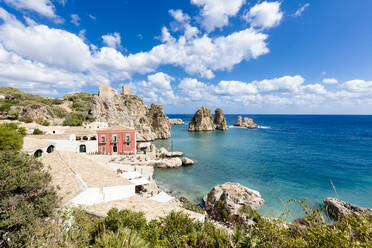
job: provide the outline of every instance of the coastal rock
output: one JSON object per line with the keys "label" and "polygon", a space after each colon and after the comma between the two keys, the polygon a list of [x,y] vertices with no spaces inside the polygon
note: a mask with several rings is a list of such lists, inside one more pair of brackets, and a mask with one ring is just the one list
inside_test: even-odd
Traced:
{"label": "coastal rock", "polygon": [[242,116],[238,116],[238,118],[236,122],[235,121],[234,126],[242,126]]}
{"label": "coastal rock", "polygon": [[137,141],[149,141],[157,139],[166,139],[170,137],[170,123],[167,117],[164,113],[162,105],[152,104],[149,108],[143,103],[142,99],[134,95],[122,94],[118,94],[116,90],[107,85],[102,84],[100,88],[99,94],[94,96],[90,112],[97,122],[107,122],[111,126],[119,125],[121,126],[125,126],[136,129]]}
{"label": "coastal rock", "polygon": [[254,129],[260,127],[255,123],[254,123],[253,119],[245,117],[243,121],[242,122],[242,117],[240,116],[238,116],[238,118],[236,122],[235,121],[234,126],[238,126],[247,128]]}
{"label": "coastal rock", "polygon": [[159,162],[156,162],[155,167],[160,168],[177,168],[182,166],[182,160],[180,158],[176,157],[175,158],[165,159]]}
{"label": "coastal rock", "polygon": [[184,125],[185,124],[182,119],[169,119],[170,124],[173,125]]}
{"label": "coastal rock", "polygon": [[238,183],[227,182],[227,183],[220,185],[215,186],[204,198],[206,210],[209,216],[214,219],[218,221],[223,221],[232,224],[238,223],[242,223],[243,225],[248,226],[252,223],[252,216],[241,210],[248,209],[253,212],[261,207],[265,203],[261,196],[259,192],[245,187]]}
{"label": "coastal rock", "polygon": [[215,128],[218,130],[227,130],[228,128],[227,124],[226,119],[222,110],[223,109],[217,108],[215,111],[215,115],[214,122]]}
{"label": "coastal rock", "polygon": [[157,152],[157,157],[159,158],[163,158],[167,157],[170,158],[175,157],[179,157],[183,156],[183,153],[181,152],[171,152],[167,151],[167,149],[163,147],[161,147]]}
{"label": "coastal rock", "polygon": [[214,131],[215,129],[215,125],[214,125],[212,116],[211,112],[209,108],[203,106],[195,113],[192,119],[189,124],[188,131]]}
{"label": "coastal rock", "polygon": [[356,216],[363,215],[372,215],[372,208],[365,208],[353,205],[349,203],[339,200],[335,198],[325,198],[323,202],[328,214],[333,218],[337,220],[346,216],[352,215]]}
{"label": "coastal rock", "polygon": [[182,160],[182,164],[185,165],[193,165],[196,163],[194,161],[186,157],[183,157]]}

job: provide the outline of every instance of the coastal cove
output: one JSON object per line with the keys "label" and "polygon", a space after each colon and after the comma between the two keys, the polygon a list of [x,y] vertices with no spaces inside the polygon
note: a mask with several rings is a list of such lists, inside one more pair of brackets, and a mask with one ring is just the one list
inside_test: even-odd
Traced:
{"label": "coastal cove", "polygon": [[155,169],[154,179],[163,187],[171,191],[175,196],[184,196],[195,202],[199,202],[204,195],[214,186],[226,182],[238,182],[245,186],[259,191],[265,201],[264,206],[259,210],[262,214],[277,217],[282,213],[285,202],[293,198],[300,200],[307,198],[314,204],[320,204],[325,197],[334,197],[364,207],[372,207],[372,116],[280,115],[242,115],[252,119],[263,128],[255,129],[232,127],[233,123],[237,120],[238,115],[225,115],[229,127],[228,131],[200,132],[187,132],[187,125],[193,115],[167,115],[171,118],[181,118],[186,125],[173,125],[171,131],[172,139],[154,141],[157,147],[163,146],[169,150],[180,151],[184,152],[186,156],[196,161],[195,166],[172,169]]}

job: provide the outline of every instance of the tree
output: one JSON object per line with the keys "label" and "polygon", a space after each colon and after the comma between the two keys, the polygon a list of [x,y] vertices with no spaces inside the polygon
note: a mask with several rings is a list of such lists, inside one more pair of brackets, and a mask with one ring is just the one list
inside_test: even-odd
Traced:
{"label": "tree", "polygon": [[33,157],[20,152],[7,150],[9,151],[0,151],[0,243],[0,247],[29,247],[32,242],[38,239],[38,235],[36,231],[42,229],[42,227],[48,224],[48,217],[52,217],[58,205],[58,198],[54,187],[50,186],[51,177],[49,173],[43,170],[43,165]]}
{"label": "tree", "polygon": [[25,128],[21,127],[14,123],[2,123],[4,124],[0,124],[0,151],[6,150],[10,150],[17,151],[21,150],[23,146],[23,138],[26,134],[26,132]]}

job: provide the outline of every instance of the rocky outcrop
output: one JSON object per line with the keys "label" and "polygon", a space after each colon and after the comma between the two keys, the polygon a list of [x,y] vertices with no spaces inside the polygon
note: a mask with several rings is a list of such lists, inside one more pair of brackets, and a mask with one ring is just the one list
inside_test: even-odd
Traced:
{"label": "rocky outcrop", "polygon": [[337,220],[346,216],[350,216],[351,215],[355,216],[364,215],[372,215],[372,208],[365,208],[353,205],[337,199],[335,198],[325,198],[323,202],[327,212],[330,216],[336,220]]}
{"label": "rocky outcrop", "polygon": [[184,157],[180,160],[182,160],[182,164],[187,166],[188,165],[193,165],[196,163],[194,161],[186,157]]}
{"label": "rocky outcrop", "polygon": [[170,137],[170,124],[168,119],[163,110],[163,106],[154,104],[148,107],[143,103],[142,99],[134,95],[120,94],[110,87],[106,85],[100,85],[100,90],[99,94],[94,96],[90,111],[95,120],[101,122],[106,122],[111,126],[119,125],[121,126],[125,126],[136,129],[137,141],[149,141],[157,139],[165,139]]}
{"label": "rocky outcrop", "polygon": [[215,129],[215,125],[214,125],[212,116],[211,112],[209,108],[203,106],[195,113],[192,119],[189,124],[188,131],[214,131]]}
{"label": "rocky outcrop", "polygon": [[236,122],[235,121],[234,126],[238,126],[247,128],[254,129],[260,127],[255,123],[254,123],[253,119],[245,117],[243,121],[242,120],[242,116],[238,116],[238,118]]}
{"label": "rocky outcrop", "polygon": [[217,108],[215,111],[215,115],[214,122],[215,128],[218,130],[227,130],[228,128],[227,124],[226,119],[222,110],[223,109]]}
{"label": "rocky outcrop", "polygon": [[239,223],[247,226],[251,224],[254,217],[255,210],[259,209],[264,203],[264,201],[261,196],[259,192],[245,187],[238,183],[227,182],[227,183],[220,185],[215,186],[204,198],[205,206],[207,212],[210,217],[218,221],[223,221],[232,225]]}
{"label": "rocky outcrop", "polygon": [[182,119],[169,119],[170,124],[173,125],[184,125],[185,124]]}
{"label": "rocky outcrop", "polygon": [[172,152],[167,151],[167,149],[163,147],[161,147],[161,148],[157,150],[156,157],[159,158],[166,158],[179,157],[183,156],[183,153],[181,152],[176,152],[178,151]]}
{"label": "rocky outcrop", "polygon": [[180,158],[176,157],[175,158],[171,158],[162,160],[155,163],[154,166],[154,167],[159,168],[177,168],[182,166],[182,160]]}

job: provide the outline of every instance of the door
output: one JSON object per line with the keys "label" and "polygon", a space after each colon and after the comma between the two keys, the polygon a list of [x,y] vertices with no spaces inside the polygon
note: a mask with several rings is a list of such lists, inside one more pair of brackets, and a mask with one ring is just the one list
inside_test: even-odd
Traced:
{"label": "door", "polygon": [[85,153],[86,151],[86,145],[80,145],[80,153]]}
{"label": "door", "polygon": [[113,146],[113,152],[116,153],[117,153],[117,145],[115,143]]}

